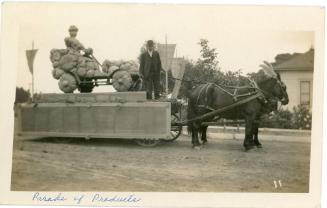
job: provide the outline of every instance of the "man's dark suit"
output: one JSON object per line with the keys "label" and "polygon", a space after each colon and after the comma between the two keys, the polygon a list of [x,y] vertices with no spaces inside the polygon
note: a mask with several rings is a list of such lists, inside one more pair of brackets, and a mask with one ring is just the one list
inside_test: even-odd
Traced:
{"label": "man's dark suit", "polygon": [[147,99],[152,99],[152,91],[154,88],[154,93],[155,99],[158,99],[160,95],[160,78],[161,62],[159,54],[156,50],[152,52],[152,58],[150,55],[148,51],[147,51],[143,53],[142,52],[140,59],[140,66],[139,71],[142,76],[143,76],[144,84],[145,89],[147,93]]}

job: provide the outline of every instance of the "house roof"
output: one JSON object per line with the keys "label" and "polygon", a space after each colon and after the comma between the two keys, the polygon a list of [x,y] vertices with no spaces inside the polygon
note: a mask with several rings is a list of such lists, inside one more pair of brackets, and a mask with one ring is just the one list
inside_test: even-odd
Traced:
{"label": "house roof", "polygon": [[292,55],[286,60],[280,63],[277,63],[274,67],[276,71],[313,71],[314,65],[314,49],[310,49],[310,50],[304,53],[296,53]]}

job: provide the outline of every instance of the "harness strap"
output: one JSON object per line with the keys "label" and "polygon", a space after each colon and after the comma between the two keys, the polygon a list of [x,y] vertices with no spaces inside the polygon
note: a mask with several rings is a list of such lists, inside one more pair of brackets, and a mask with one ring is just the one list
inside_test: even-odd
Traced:
{"label": "harness strap", "polygon": [[[264,96],[264,95],[259,88],[256,83],[252,80],[248,78],[248,79],[250,83],[251,87],[235,88],[233,88],[233,93],[230,92],[225,89],[221,86],[214,83],[208,83],[201,88],[199,93],[197,99],[196,103],[198,107],[207,109],[208,110],[212,111],[216,109],[214,109],[208,105],[208,91],[209,87],[213,85],[224,92],[231,96],[232,96],[233,100],[235,103],[237,102],[239,98],[250,96],[255,94],[260,93]],[[237,93],[239,89],[254,89],[255,91],[250,92],[243,94],[237,95]],[[200,98],[205,91],[204,102],[204,104],[198,105]],[[265,100],[265,98],[262,99]]]}
{"label": "harness strap", "polygon": [[204,108],[211,111],[214,111],[215,109],[207,105],[197,105],[197,107]]}
{"label": "harness strap", "polygon": [[198,103],[201,95],[202,95],[203,90],[207,87],[208,87],[209,84],[207,84],[203,86],[202,87],[198,96],[197,99],[196,103]]}
{"label": "harness strap", "polygon": [[186,125],[186,124],[200,120],[203,120],[212,117],[216,116],[220,113],[230,110],[236,107],[251,101],[262,96],[262,94],[261,93],[257,93],[247,98],[241,100],[228,106],[218,109],[213,110],[213,111],[197,117],[193,118],[189,120],[185,120],[180,122],[177,122],[177,125]]}
{"label": "harness strap", "polygon": [[211,83],[207,83],[209,84],[204,85],[201,89],[199,94],[197,98],[196,104],[200,103],[199,102],[200,97],[204,91],[205,88],[205,94],[204,99],[205,99],[204,101],[205,105],[198,105],[196,106],[200,106],[207,109],[210,109],[210,106],[207,105],[208,97],[208,91],[209,87],[213,84]]}

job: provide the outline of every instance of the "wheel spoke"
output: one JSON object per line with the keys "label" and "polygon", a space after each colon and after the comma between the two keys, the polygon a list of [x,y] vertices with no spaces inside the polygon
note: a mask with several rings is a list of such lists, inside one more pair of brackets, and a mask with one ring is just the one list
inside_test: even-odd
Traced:
{"label": "wheel spoke", "polygon": [[177,124],[180,120],[180,119],[176,114],[172,114],[174,115],[171,115],[171,125],[170,138],[168,139],[164,139],[164,141],[173,141],[177,139],[181,133],[182,131],[182,126],[177,125]]}

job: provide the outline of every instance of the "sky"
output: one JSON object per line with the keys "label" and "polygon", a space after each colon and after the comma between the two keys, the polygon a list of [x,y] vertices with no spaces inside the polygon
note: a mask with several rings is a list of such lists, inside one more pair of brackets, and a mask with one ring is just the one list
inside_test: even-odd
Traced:
{"label": "sky", "polygon": [[[209,39],[209,46],[217,49],[218,54],[219,66],[224,71],[228,70],[235,71],[241,69],[244,73],[258,71],[260,65],[264,60],[272,62],[277,54],[284,53],[305,52],[314,45],[314,33],[309,31],[290,30],[286,29],[282,30],[260,25],[256,26],[252,16],[245,11],[238,13],[234,13],[227,9],[221,10],[202,8],[196,10],[192,7],[161,7],[154,5],[134,5],[126,6],[120,5],[100,7],[65,7],[55,8],[49,7],[33,8],[34,15],[43,18],[28,18],[21,23],[19,30],[18,67],[17,71],[18,75],[17,85],[26,88],[30,88],[31,78],[27,65],[25,50],[31,48],[34,39],[34,47],[39,50],[34,62],[35,84],[36,91],[45,93],[60,92],[57,80],[53,79],[51,74],[52,68],[49,56],[51,48],[65,48],[64,38],[68,36],[68,29],[70,25],[75,25],[79,28],[78,39],[87,47],[93,48],[95,57],[102,63],[104,59],[115,60],[119,59],[128,60],[136,60],[141,47],[145,40],[151,39],[164,44],[166,35],[168,42],[177,44],[177,56],[196,60],[200,54],[200,46],[197,44],[201,38]],[[111,88],[101,87],[97,91],[111,90]],[[271,21],[268,16],[267,22]]]}

